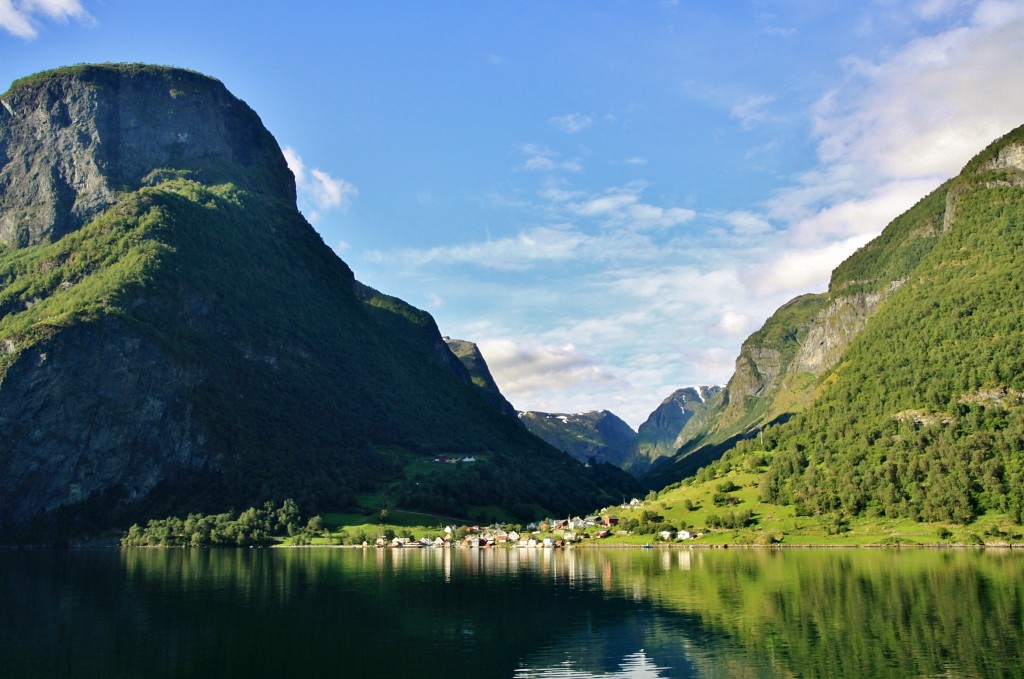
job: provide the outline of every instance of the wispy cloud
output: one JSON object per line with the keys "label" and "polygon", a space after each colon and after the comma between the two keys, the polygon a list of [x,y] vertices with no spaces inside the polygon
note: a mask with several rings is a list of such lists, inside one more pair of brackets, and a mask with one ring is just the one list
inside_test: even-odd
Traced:
{"label": "wispy cloud", "polygon": [[[1024,109],[1024,89],[1005,86],[1017,79],[1024,56],[1024,3],[981,0],[967,23],[915,40],[877,60],[847,59],[844,81],[821,96],[809,113],[820,164],[800,175],[759,208],[732,214],[726,218],[735,228],[760,223],[777,225],[772,256],[750,268],[750,293],[758,296],[823,288],[832,268],[950,175],[955,175],[970,157],[994,139],[1020,124]],[[918,11],[933,18],[963,6],[955,1],[916,4]]]}
{"label": "wispy cloud", "polygon": [[926,20],[934,20],[943,17],[964,4],[964,0],[921,0],[913,4],[912,11],[919,17]]}
{"label": "wispy cloud", "polygon": [[347,211],[359,191],[355,186],[343,179],[334,177],[317,167],[307,170],[302,159],[294,149],[287,147],[282,151],[296,181],[300,205],[305,204],[312,207],[308,217],[312,223],[318,221],[324,212],[332,210]]}
{"label": "wispy cloud", "polygon": [[750,235],[767,233],[773,230],[772,225],[765,216],[746,210],[737,210],[729,213],[724,216],[724,221],[728,223],[734,230],[737,234]]}
{"label": "wispy cloud", "polygon": [[[996,138],[1023,122],[1024,90],[1015,86],[1024,57],[1024,2],[924,0],[907,4],[921,23],[916,39],[871,58],[847,58],[839,76],[805,113],[816,160],[757,205],[708,205],[698,212],[663,196],[641,182],[587,187],[588,173],[564,174],[579,164],[542,145],[523,146],[524,168],[551,173],[532,194],[524,189],[516,192],[522,227],[503,237],[437,248],[373,253],[390,268],[430,267],[432,285],[456,271],[475,281],[468,287],[463,278],[437,292],[445,296],[443,327],[478,341],[503,392],[520,408],[563,411],[610,408],[636,426],[666,395],[679,386],[724,382],[731,374],[740,342],[782,303],[800,293],[825,290],[832,269]],[[788,102],[759,94],[736,103],[729,115],[743,126],[759,126]],[[944,22],[950,26],[928,34],[927,27]],[[641,163],[616,163],[619,172]]]}
{"label": "wispy cloud", "polygon": [[568,210],[578,216],[599,218],[605,226],[616,226],[635,230],[666,229],[685,223],[695,218],[696,212],[691,209],[678,207],[663,207],[640,202],[640,196],[643,189],[642,183],[629,186],[609,189],[599,195],[587,197],[584,201],[567,203]]}
{"label": "wispy cloud", "polygon": [[565,115],[549,118],[549,123],[558,129],[568,134],[576,134],[591,127],[594,123],[594,118],[589,115],[578,113],[573,113]]}
{"label": "wispy cloud", "polygon": [[756,124],[764,121],[768,119],[769,115],[766,109],[768,105],[775,101],[775,97],[766,95],[751,95],[746,97],[732,107],[730,114],[732,118],[739,120],[742,128],[748,130],[756,126]]}
{"label": "wispy cloud", "polygon": [[576,160],[563,160],[558,152],[537,144],[527,144],[522,149],[522,153],[527,157],[522,168],[532,171],[559,171],[578,172],[582,170],[582,165]]}
{"label": "wispy cloud", "polygon": [[55,21],[62,24],[72,19],[86,25],[94,24],[95,20],[84,8],[78,0],[0,0],[0,28],[15,36],[28,40],[37,38],[42,20]]}
{"label": "wispy cloud", "polygon": [[527,271],[545,263],[562,262],[602,262],[649,261],[664,252],[655,234],[694,220],[697,214],[689,208],[659,206],[641,201],[642,184],[612,188],[595,195],[549,183],[540,193],[544,205],[539,210],[549,222],[545,225],[523,228],[513,235],[474,242],[420,249],[377,250],[366,253],[366,260],[375,263],[387,262],[394,266],[417,267],[442,264],[447,267],[462,265],[482,270],[511,271]]}
{"label": "wispy cloud", "polygon": [[593,240],[578,230],[547,227],[535,227],[508,237],[452,246],[441,246],[425,249],[405,249],[391,252],[373,251],[367,253],[366,259],[371,262],[385,262],[404,267],[416,267],[434,264],[453,265],[468,265],[477,268],[501,271],[523,271],[531,269],[541,262],[564,261],[581,257],[585,251],[593,251]]}

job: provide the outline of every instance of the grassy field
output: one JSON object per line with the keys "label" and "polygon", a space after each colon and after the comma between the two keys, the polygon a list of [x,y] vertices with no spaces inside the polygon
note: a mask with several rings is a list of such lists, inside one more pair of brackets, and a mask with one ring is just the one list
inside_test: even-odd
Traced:
{"label": "grassy field", "polygon": [[[608,507],[600,510],[601,516],[614,515],[622,523],[641,518],[644,512],[662,517],[661,522],[678,529],[687,529],[705,535],[689,544],[726,545],[856,546],[861,545],[1009,545],[1024,544],[1024,527],[1014,523],[1005,515],[989,512],[968,525],[918,522],[910,519],[891,519],[883,517],[798,516],[795,507],[761,503],[758,490],[759,472],[730,472],[724,477],[700,484],[684,484],[649,495],[636,507]],[[751,524],[741,529],[708,529],[712,517],[750,511]],[[637,541],[638,535],[610,537],[609,543]],[[645,542],[652,542],[656,536],[647,534]]]}

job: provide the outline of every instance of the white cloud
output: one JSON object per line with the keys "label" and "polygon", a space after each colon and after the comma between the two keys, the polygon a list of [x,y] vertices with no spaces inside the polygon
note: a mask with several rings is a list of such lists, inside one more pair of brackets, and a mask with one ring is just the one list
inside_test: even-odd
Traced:
{"label": "white cloud", "polygon": [[826,289],[832,270],[859,248],[870,240],[873,234],[865,234],[827,245],[802,250],[796,249],[781,250],[777,257],[751,266],[746,277],[748,290],[754,297],[775,297],[782,294],[790,296],[812,291],[821,291]]}
{"label": "white cloud", "polygon": [[538,262],[575,259],[584,256],[584,252],[592,250],[592,239],[577,230],[546,227],[537,227],[521,231],[516,235],[505,238],[453,246],[440,246],[423,250],[410,249],[388,253],[376,251],[368,253],[367,259],[372,262],[388,261],[403,267],[422,266],[437,263],[446,265],[461,264],[502,271],[523,271],[534,267]]}
{"label": "white cloud", "polygon": [[283,147],[282,152],[286,160],[287,165],[294,175],[297,184],[302,184],[305,179],[305,166],[300,156],[290,147]]}
{"label": "white cloud", "polygon": [[625,208],[636,203],[637,199],[636,195],[629,193],[616,193],[610,195],[600,196],[572,206],[575,211],[580,215],[589,216],[602,215],[619,212]]}
{"label": "white cloud", "polygon": [[91,24],[95,21],[78,0],[0,0],[0,28],[15,36],[26,39],[34,39],[39,33],[40,17],[53,21],[64,23],[72,19],[87,25]]}
{"label": "white cloud", "polygon": [[700,383],[707,386],[720,385],[724,386],[733,372],[735,367],[736,353],[721,348],[714,347],[687,351],[683,353],[688,360],[690,369],[693,374],[700,375],[706,378]]}
{"label": "white cloud", "polygon": [[[753,210],[728,214],[725,219],[740,233],[744,226],[753,226],[756,235],[759,223],[778,225],[778,233],[770,238],[772,257],[750,267],[750,292],[756,296],[824,289],[831,269],[895,218],[949,177],[957,174],[965,162],[994,139],[1020,124],[1024,118],[1024,89],[1008,85],[1017,81],[1024,56],[1024,3],[984,0],[978,3],[969,23],[914,40],[878,60],[848,59],[844,82],[822,95],[810,113],[820,162],[766,202],[761,213]],[[934,18],[950,13],[963,3],[937,1],[917,4],[917,12]]]}
{"label": "white cloud", "polygon": [[973,18],[974,23],[985,28],[998,28],[1019,21],[1024,15],[1024,5],[1018,0],[987,0],[980,3],[976,9]]}
{"label": "white cloud", "polygon": [[883,62],[850,61],[848,79],[841,91],[833,91],[821,99],[815,111],[814,123],[822,160],[827,163],[849,163],[880,179],[898,178],[947,177],[958,172],[963,163],[989,142],[1019,124],[1024,110],[1024,89],[1010,85],[1019,79],[1020,65],[1024,57],[1024,3],[983,2],[978,5],[972,24],[913,41]]}
{"label": "white cloud", "polygon": [[294,149],[286,146],[282,151],[288,165],[296,179],[300,205],[304,203],[313,207],[309,215],[310,221],[317,221],[325,211],[334,210],[347,211],[359,190],[346,180],[333,177],[326,172],[317,168],[312,168],[308,172],[302,159]]}
{"label": "white cloud", "polygon": [[544,212],[549,225],[524,228],[512,235],[482,241],[422,249],[407,249],[387,252],[375,251],[366,254],[367,260],[374,263],[388,262],[395,266],[408,268],[432,265],[464,265],[499,271],[527,271],[545,263],[570,262],[605,263],[615,261],[648,261],[664,255],[664,249],[654,239],[656,233],[693,220],[696,212],[686,208],[657,206],[639,202],[641,186],[610,189],[599,195],[588,195],[549,183],[539,194],[549,202]]}
{"label": "white cloud", "polygon": [[710,326],[706,327],[705,331],[710,335],[716,336],[737,337],[745,337],[750,331],[750,319],[745,315],[730,310],[723,313],[716,323]]}
{"label": "white cloud", "polygon": [[[554,410],[554,402],[543,400],[551,395],[596,386],[606,387],[610,384],[618,384],[619,380],[602,369],[594,359],[584,354],[572,344],[554,346],[503,338],[499,339],[484,339],[477,342],[500,389],[512,403],[527,403],[526,409]],[[540,405],[546,402],[551,405],[546,406]]]}
{"label": "white cloud", "polygon": [[639,166],[646,165],[648,161],[647,159],[641,156],[633,156],[625,159],[624,163],[628,165]]}
{"label": "white cloud", "polygon": [[600,218],[606,226],[613,226],[636,230],[665,229],[693,220],[697,213],[687,208],[671,207],[667,208],[639,202],[640,195],[643,188],[639,183],[631,186],[609,189],[600,195],[590,196],[584,200],[567,204],[568,209],[577,216]]}
{"label": "white cloud", "polygon": [[960,6],[964,4],[963,0],[921,0],[911,9],[921,18],[927,20],[934,20],[942,17],[948,14]]}
{"label": "white cloud", "polygon": [[312,179],[306,189],[311,192],[311,198],[319,210],[339,209],[346,210],[354,197],[359,194],[355,186],[343,179],[331,177],[328,173],[314,168],[311,172]]}
{"label": "white cloud", "polygon": [[560,170],[571,172],[578,172],[582,170],[582,165],[576,160],[563,160],[560,154],[546,147],[535,144],[527,144],[522,148],[522,152],[526,157],[523,168],[530,171],[544,171],[551,172]]}
{"label": "white cloud", "polygon": [[593,117],[588,115],[577,113],[572,113],[566,115],[550,118],[548,122],[558,129],[568,134],[576,134],[592,126],[594,122]]}
{"label": "white cloud", "polygon": [[742,210],[738,210],[729,213],[724,216],[724,220],[732,227],[736,233],[747,235],[751,235],[767,233],[772,231],[772,225],[766,218],[750,211]]}

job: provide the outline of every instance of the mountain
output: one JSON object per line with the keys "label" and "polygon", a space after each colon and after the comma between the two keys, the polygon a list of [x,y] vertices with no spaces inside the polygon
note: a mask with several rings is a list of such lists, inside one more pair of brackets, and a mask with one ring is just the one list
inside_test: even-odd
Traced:
{"label": "mountain", "polygon": [[517,412],[500,391],[478,346],[473,342],[445,337],[444,340],[449,350],[461,363],[465,367],[473,385],[477,387],[480,394],[489,404],[505,416],[518,423],[519,419]]}
{"label": "mountain", "polygon": [[592,459],[600,463],[606,463],[620,467],[626,460],[637,434],[622,420],[606,409],[579,414],[564,414],[530,411],[519,413],[520,420],[529,431],[552,446],[563,451],[576,460],[587,462]]}
{"label": "mountain", "polygon": [[[296,209],[295,181],[276,142],[253,111],[217,81],[190,71],[142,65],[82,65],[16,80],[0,102],[0,533],[83,533],[152,516],[217,511],[293,496],[305,511],[367,507],[382,501],[407,508],[476,517],[555,515],[622,495],[616,486],[633,482],[615,469],[587,469],[534,438],[483,401],[464,367],[449,351],[428,314],[360,284]],[[441,453],[474,456],[473,465],[433,465]]]}
{"label": "mountain", "polygon": [[638,428],[636,437],[622,465],[627,470],[636,476],[643,476],[650,468],[655,461],[663,457],[674,455],[678,449],[677,440],[684,427],[696,416],[705,411],[709,401],[723,389],[719,386],[696,386],[677,390],[667,397],[662,402]]}
{"label": "mountain", "polygon": [[1024,514],[1024,241],[1024,125],[996,141],[970,161],[960,174],[928,195],[837,268],[825,293],[800,297],[784,306],[744,343],[731,380],[703,421],[683,430],[681,454],[659,468],[660,480],[678,479],[715,457],[725,454],[704,476],[741,464],[748,468],[767,465],[760,481],[760,497],[766,502],[797,505],[798,512],[880,515],[966,523],[987,512],[1005,512],[1019,524]]}

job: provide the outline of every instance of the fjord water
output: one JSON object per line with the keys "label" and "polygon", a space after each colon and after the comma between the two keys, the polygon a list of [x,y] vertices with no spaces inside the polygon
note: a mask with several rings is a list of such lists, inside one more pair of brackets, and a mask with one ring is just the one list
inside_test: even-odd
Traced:
{"label": "fjord water", "polygon": [[0,677],[228,677],[233,676],[615,678],[694,677],[803,677],[1020,676],[1024,670],[1024,553],[1007,550],[525,550],[369,550],[315,549],[0,551]]}

